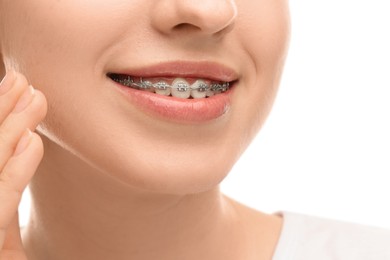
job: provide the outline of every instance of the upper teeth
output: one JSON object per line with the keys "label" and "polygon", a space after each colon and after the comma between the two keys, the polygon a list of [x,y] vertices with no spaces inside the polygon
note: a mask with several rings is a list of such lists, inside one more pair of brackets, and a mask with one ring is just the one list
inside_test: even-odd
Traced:
{"label": "upper teeth", "polygon": [[181,78],[177,78],[172,81],[172,85],[163,80],[159,80],[153,84],[151,80],[146,80],[142,78],[139,78],[139,81],[135,81],[131,76],[122,76],[120,77],[112,77],[113,80],[123,85],[133,88],[155,92],[157,94],[164,95],[168,96],[171,95],[175,97],[182,98],[186,99],[191,97],[194,98],[203,98],[211,96],[227,91],[229,88],[229,82],[213,82],[207,83],[206,80],[199,79],[190,85],[185,79]]}

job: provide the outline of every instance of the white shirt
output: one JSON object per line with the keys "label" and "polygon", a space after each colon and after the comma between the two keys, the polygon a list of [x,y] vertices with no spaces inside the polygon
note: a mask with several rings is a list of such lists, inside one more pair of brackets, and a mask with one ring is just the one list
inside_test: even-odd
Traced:
{"label": "white shirt", "polygon": [[390,230],[371,227],[339,221],[326,219],[287,212],[281,213],[284,219],[284,222],[280,238],[274,255],[273,260],[390,260]]}

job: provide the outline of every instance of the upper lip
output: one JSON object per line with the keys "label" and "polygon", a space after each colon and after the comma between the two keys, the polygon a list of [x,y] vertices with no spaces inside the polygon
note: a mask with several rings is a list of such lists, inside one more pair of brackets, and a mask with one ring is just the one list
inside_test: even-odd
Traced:
{"label": "upper lip", "polygon": [[175,61],[171,62],[167,62],[159,63],[148,66],[139,67],[135,68],[129,68],[111,72],[109,73],[124,74],[136,77],[142,77],[146,78],[157,77],[171,77],[194,78],[200,78],[212,80],[216,81],[229,82],[235,81],[239,78],[237,72],[233,69],[219,63],[213,62],[201,62],[179,61]]}

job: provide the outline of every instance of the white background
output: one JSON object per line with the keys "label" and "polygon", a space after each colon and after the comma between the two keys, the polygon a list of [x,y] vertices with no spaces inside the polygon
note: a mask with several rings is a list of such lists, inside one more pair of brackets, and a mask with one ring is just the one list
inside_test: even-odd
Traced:
{"label": "white background", "polygon": [[[390,0],[291,0],[292,26],[292,36],[290,50],[280,91],[272,113],[262,130],[222,185],[222,190],[230,196],[256,209],[270,213],[283,210],[309,214],[390,228],[390,48]],[[21,224],[25,223],[28,215],[29,198],[25,195],[21,208]]]}

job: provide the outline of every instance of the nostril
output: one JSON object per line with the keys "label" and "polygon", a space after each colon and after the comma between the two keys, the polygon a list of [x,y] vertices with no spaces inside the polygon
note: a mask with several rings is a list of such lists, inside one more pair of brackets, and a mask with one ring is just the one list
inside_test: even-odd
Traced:
{"label": "nostril", "polygon": [[180,23],[173,27],[173,30],[176,31],[187,31],[191,30],[193,31],[197,31],[201,30],[201,28],[192,24],[188,23]]}

